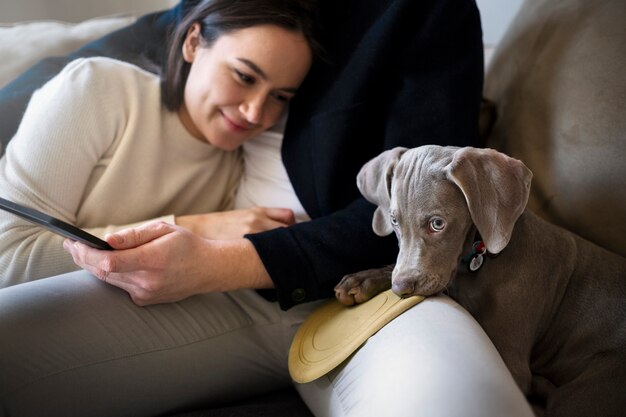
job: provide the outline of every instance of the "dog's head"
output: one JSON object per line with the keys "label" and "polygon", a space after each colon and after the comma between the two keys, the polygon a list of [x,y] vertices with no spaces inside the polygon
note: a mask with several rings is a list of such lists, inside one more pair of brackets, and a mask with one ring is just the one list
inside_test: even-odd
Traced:
{"label": "dog's head", "polygon": [[365,198],[378,206],[373,216],[373,228],[376,234],[383,236],[395,232],[399,242],[399,254],[392,278],[392,289],[400,296],[436,294],[446,288],[456,272],[466,242],[473,225],[477,228],[489,252],[497,254],[508,244],[515,223],[525,208],[528,200],[532,173],[522,162],[490,149],[444,147],[429,145],[412,149],[397,148],[384,152],[363,166],[357,178],[358,187]]}

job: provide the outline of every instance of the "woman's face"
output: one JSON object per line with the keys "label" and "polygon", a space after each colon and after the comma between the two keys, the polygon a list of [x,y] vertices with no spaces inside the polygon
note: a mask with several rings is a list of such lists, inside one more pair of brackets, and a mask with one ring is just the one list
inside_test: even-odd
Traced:
{"label": "woman's face", "polygon": [[302,35],[273,25],[260,25],[239,30],[220,36],[211,47],[202,47],[199,23],[189,29],[183,48],[183,58],[192,65],[184,91],[184,102],[179,111],[180,118],[186,129],[194,136],[224,150],[234,150],[244,142],[271,127],[279,120],[287,105],[304,79],[311,65],[312,55],[309,45]]}

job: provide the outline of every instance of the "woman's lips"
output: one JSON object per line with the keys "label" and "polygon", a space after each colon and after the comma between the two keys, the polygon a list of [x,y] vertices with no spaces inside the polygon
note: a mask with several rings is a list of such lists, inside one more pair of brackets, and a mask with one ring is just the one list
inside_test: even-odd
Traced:
{"label": "woman's lips", "polygon": [[227,116],[225,113],[221,112],[222,115],[226,125],[230,130],[237,132],[244,132],[250,129],[252,127],[247,126],[247,123],[243,123],[237,122]]}

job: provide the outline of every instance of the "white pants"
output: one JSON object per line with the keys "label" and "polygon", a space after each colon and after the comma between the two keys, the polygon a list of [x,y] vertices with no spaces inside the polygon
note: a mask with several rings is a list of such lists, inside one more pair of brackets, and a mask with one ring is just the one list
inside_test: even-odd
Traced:
{"label": "white pants", "polygon": [[[291,340],[299,324],[320,302],[299,306],[284,312],[251,290],[195,296],[181,302],[144,307],[135,307],[125,292],[102,283],[83,271],[0,289],[0,417],[37,416],[152,416],[170,413],[199,404],[220,404],[288,386],[287,355]],[[460,306],[444,296],[428,299],[406,312],[380,331],[338,369],[314,382],[295,387],[316,416],[395,416],[532,416],[531,411],[495,349],[477,323]]]}

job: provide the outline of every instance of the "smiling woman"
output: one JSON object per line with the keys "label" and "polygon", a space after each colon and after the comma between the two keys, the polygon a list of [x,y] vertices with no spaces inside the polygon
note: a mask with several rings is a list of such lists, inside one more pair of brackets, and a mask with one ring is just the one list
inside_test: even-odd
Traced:
{"label": "smiling woman", "polygon": [[263,1],[247,3],[215,1],[202,4],[190,12],[178,26],[173,36],[164,70],[163,99],[168,109],[179,112],[183,124],[195,136],[225,150],[235,150],[246,140],[272,127],[286,110],[286,105],[304,79],[312,63],[313,51],[316,47],[313,39],[311,22],[301,19],[305,9],[285,8],[282,15],[269,15],[260,11],[272,5]]}
{"label": "smiling woman", "polygon": [[193,23],[184,42],[182,52],[185,62],[191,64],[185,88],[184,100],[179,109],[179,114],[184,125],[194,136],[224,150],[234,150],[247,140],[272,127],[286,110],[286,104],[298,89],[310,67],[312,56],[310,47],[302,34],[271,25],[256,26],[223,35],[211,45],[207,44],[200,33],[200,23]]}
{"label": "smiling woman", "polygon": [[[60,74],[33,95],[17,133],[0,161],[2,167],[0,193],[3,197],[47,213],[102,237],[107,233],[157,219],[182,226],[211,239],[233,238],[293,223],[293,213],[288,209],[253,208],[230,211],[242,168],[240,145],[275,125],[286,112],[287,103],[300,86],[311,66],[315,44],[312,33],[312,7],[307,1],[275,0],[238,1],[212,0],[193,8],[176,27],[169,41],[168,57],[159,77],[126,62],[105,58],[82,58],[68,64]],[[11,216],[3,215],[0,219],[0,231],[3,235],[0,256],[0,273],[3,287],[78,269],[71,257],[63,250],[60,238]],[[109,208],[114,201],[122,202],[117,209]]]}

